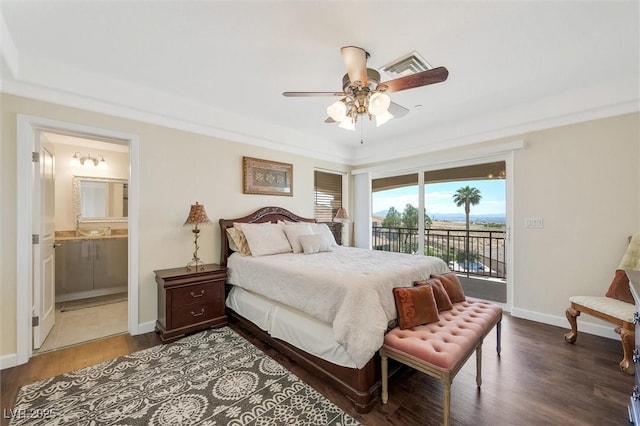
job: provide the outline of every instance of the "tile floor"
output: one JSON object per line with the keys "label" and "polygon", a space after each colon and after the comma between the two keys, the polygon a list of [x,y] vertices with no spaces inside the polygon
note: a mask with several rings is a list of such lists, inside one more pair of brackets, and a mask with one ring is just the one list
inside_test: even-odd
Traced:
{"label": "tile floor", "polygon": [[84,342],[126,332],[128,328],[128,306],[127,301],[114,303],[95,307],[61,312],[59,303],[56,307],[56,322],[41,348],[33,352],[41,353]]}

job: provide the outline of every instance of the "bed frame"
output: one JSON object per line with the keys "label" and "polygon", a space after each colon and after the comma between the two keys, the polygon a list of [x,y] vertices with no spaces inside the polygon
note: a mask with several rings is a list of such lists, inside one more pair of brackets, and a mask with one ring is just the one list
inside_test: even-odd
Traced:
{"label": "bed frame", "polygon": [[[282,340],[274,338],[251,322],[227,307],[227,312],[231,319],[236,321],[246,330],[281,353],[299,364],[312,374],[323,379],[349,399],[359,413],[367,413],[371,410],[380,392],[381,381],[380,358],[377,353],[362,369],[348,368],[334,364],[307,353],[293,346]],[[229,248],[226,229],[233,226],[233,222],[248,223],[256,223],[284,221],[301,222],[316,222],[316,219],[303,218],[283,208],[277,207],[264,207],[244,217],[235,219],[219,219],[221,231],[221,252],[220,265],[226,265],[228,257],[232,252]],[[394,365],[389,368],[389,376],[397,374],[400,366]]]}

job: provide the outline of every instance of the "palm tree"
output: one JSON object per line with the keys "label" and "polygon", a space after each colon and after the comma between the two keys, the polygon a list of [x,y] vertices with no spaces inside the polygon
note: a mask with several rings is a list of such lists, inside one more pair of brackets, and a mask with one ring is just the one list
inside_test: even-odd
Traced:
{"label": "palm tree", "polygon": [[466,218],[466,230],[465,255],[467,258],[467,262],[470,261],[469,244],[470,216],[470,206],[479,204],[482,197],[479,190],[477,188],[473,188],[467,185],[467,186],[459,188],[453,196],[454,201],[458,207],[464,205]]}

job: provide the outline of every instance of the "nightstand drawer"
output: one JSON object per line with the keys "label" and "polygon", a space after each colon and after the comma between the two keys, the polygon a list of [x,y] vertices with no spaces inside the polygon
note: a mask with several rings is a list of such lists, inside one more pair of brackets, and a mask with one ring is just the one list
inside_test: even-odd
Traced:
{"label": "nightstand drawer", "polygon": [[176,309],[186,305],[197,303],[202,304],[216,301],[218,302],[224,297],[224,289],[223,285],[212,285],[211,282],[206,282],[200,284],[177,288],[169,290],[171,293],[171,309]]}
{"label": "nightstand drawer", "polygon": [[184,306],[174,309],[171,314],[172,318],[171,328],[178,328],[195,324],[213,319],[222,315],[224,315],[224,309],[220,309],[219,303],[212,302],[214,303],[204,303],[200,304],[198,303]]}

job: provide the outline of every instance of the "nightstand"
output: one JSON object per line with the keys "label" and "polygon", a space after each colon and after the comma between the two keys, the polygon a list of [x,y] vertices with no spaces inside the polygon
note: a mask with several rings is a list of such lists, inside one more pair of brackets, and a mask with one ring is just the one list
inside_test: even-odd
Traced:
{"label": "nightstand", "polygon": [[227,277],[226,268],[215,264],[208,264],[200,267],[196,271],[193,266],[189,272],[185,267],[154,271],[158,288],[158,319],[156,323],[156,330],[160,335],[162,341],[167,342],[175,340],[189,333],[203,330],[210,327],[222,326],[227,324],[227,318],[225,312],[225,284]]}

